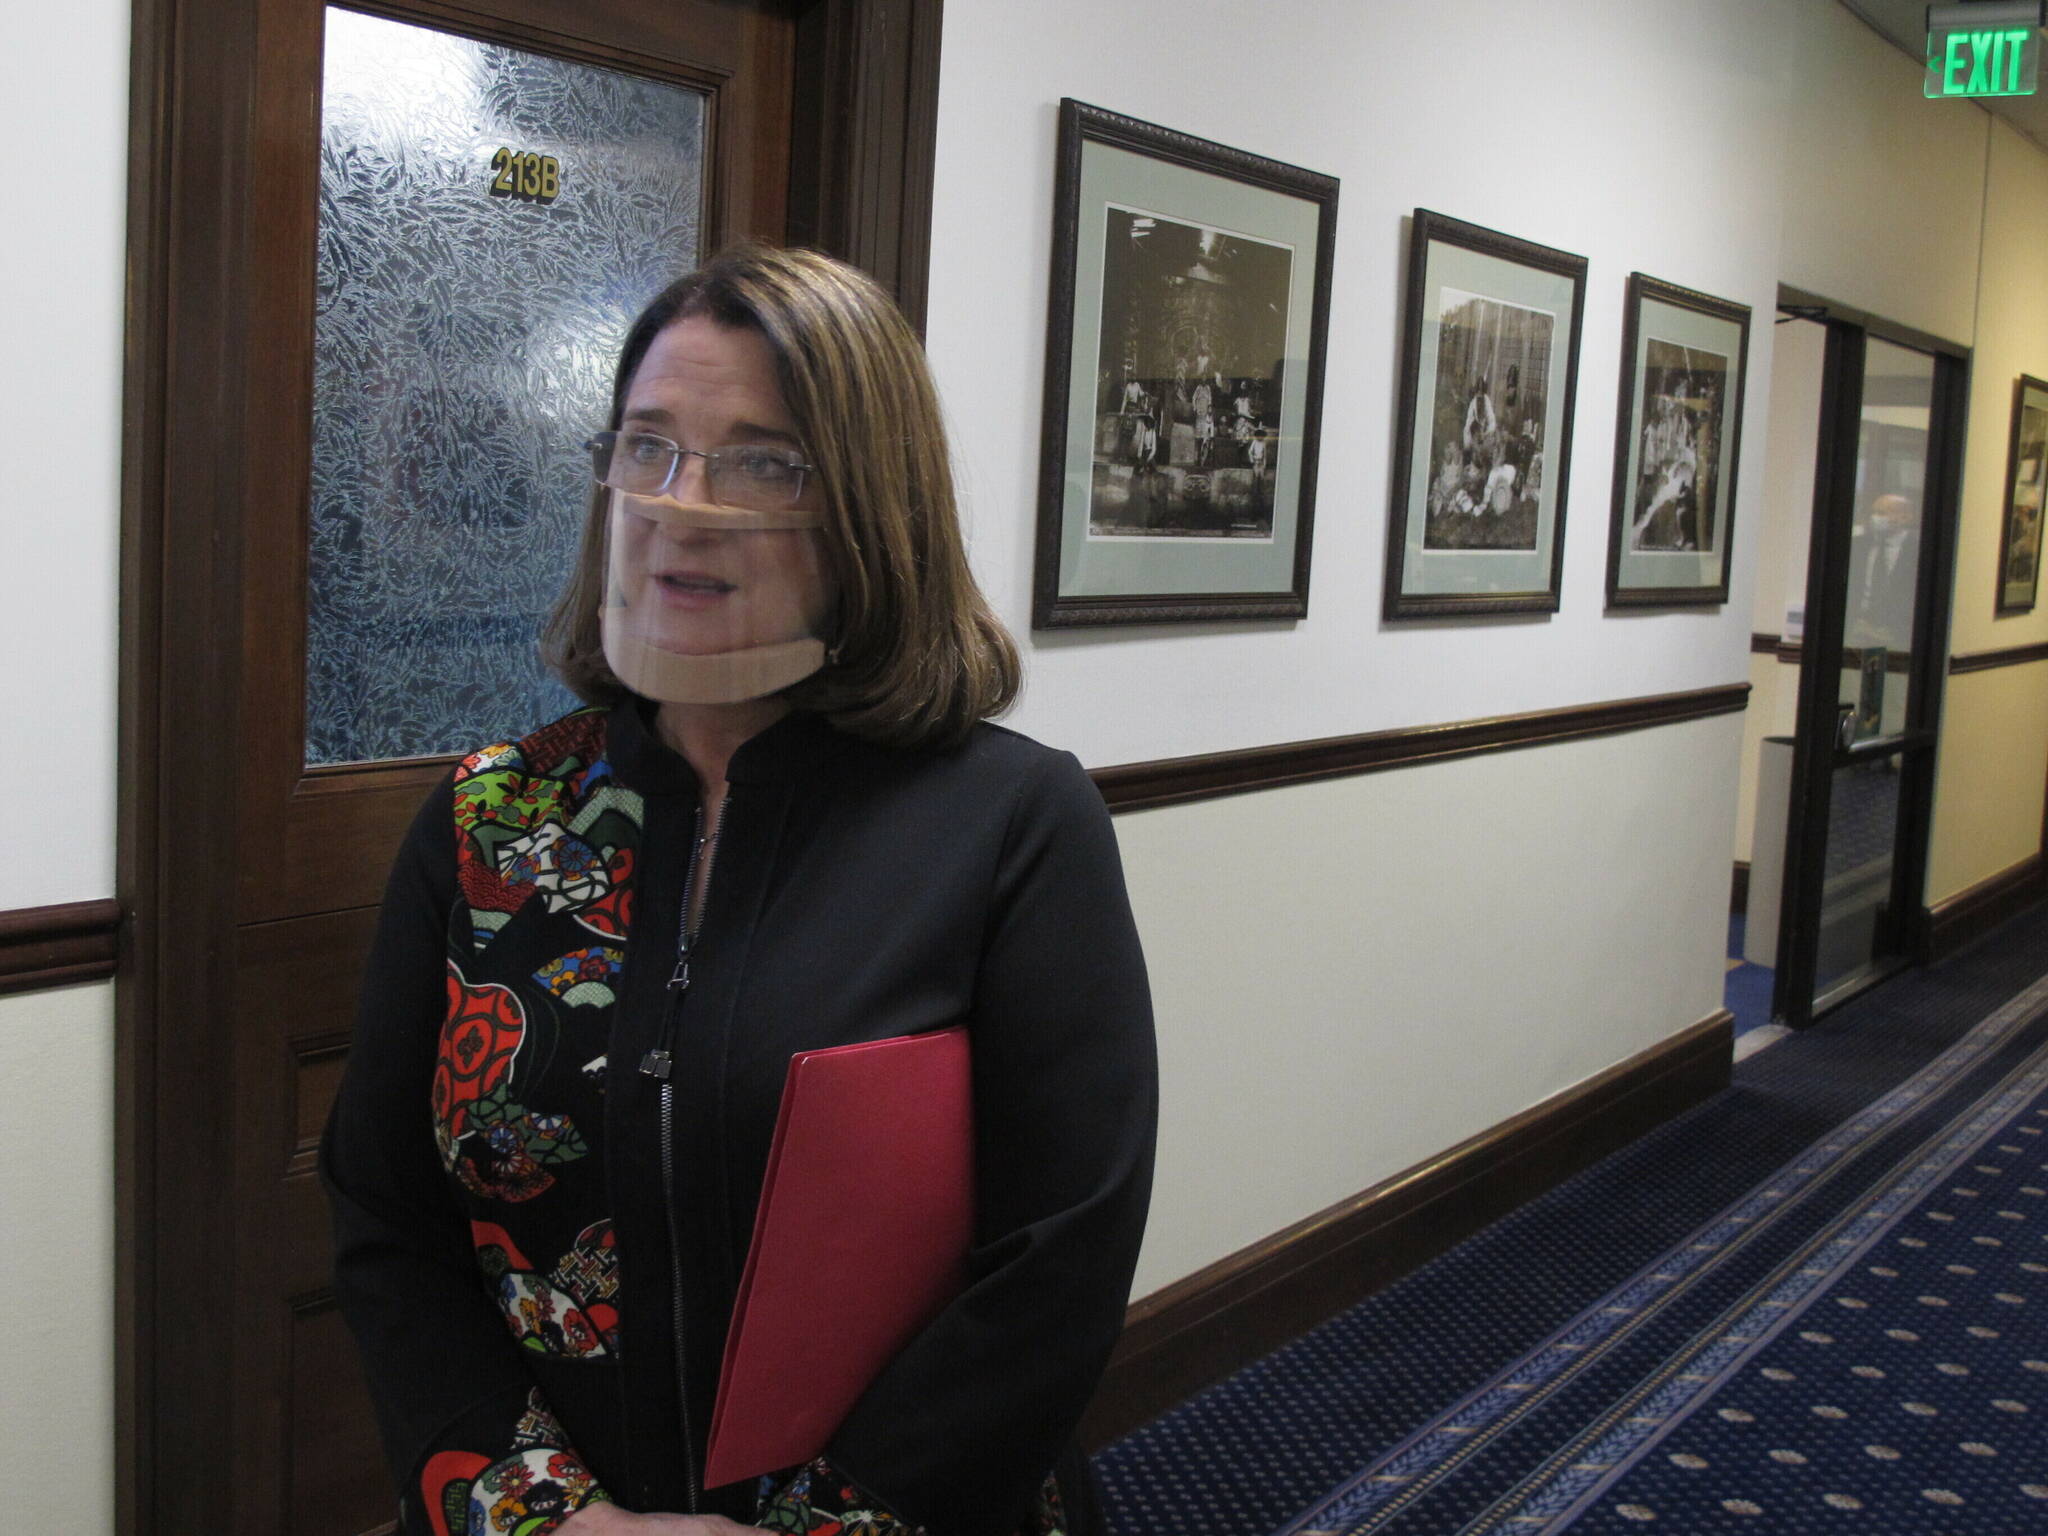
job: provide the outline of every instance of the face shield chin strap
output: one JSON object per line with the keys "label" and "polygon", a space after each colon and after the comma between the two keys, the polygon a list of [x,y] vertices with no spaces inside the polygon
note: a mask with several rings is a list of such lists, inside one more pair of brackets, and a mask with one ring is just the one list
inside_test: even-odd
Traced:
{"label": "face shield chin strap", "polygon": [[624,635],[608,627],[603,638],[606,660],[616,676],[635,693],[658,702],[713,705],[746,702],[781,691],[822,670],[828,655],[823,640],[808,638],[703,655],[687,655],[661,650],[636,636]]}
{"label": "face shield chin strap", "polygon": [[[613,673],[633,692],[658,702],[713,705],[742,703],[774,694],[818,672],[829,656],[824,639],[808,636],[689,655],[660,647],[627,619],[628,610],[617,589],[617,569],[600,618],[604,655]],[[621,513],[662,525],[746,533],[811,530],[824,526],[825,513],[811,509],[746,510],[680,502],[668,497],[640,497],[614,489],[611,494],[611,530],[614,555]]]}

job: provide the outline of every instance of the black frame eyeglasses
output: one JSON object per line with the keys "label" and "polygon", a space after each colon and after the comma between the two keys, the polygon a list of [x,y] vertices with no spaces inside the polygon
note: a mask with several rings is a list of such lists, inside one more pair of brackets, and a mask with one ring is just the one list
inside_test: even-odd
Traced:
{"label": "black frame eyeglasses", "polygon": [[737,444],[709,451],[684,448],[665,437],[645,432],[605,431],[595,434],[583,445],[591,453],[594,478],[601,484],[636,496],[659,496],[674,483],[685,457],[694,456],[704,461],[707,490],[714,506],[762,510],[788,508],[800,500],[814,467],[794,448],[768,444]]}

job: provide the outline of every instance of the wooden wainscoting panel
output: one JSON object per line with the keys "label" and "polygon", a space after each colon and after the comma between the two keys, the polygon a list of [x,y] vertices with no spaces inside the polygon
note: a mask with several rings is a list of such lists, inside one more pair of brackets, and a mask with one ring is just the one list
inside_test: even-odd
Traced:
{"label": "wooden wainscoting panel", "polygon": [[1095,1450],[1420,1266],[1425,1261],[1728,1085],[1732,1063],[1733,1016],[1722,1010],[1643,1052],[1481,1134],[1135,1302],[1101,1387],[1083,1422],[1082,1439]]}
{"label": "wooden wainscoting panel", "polygon": [[296,1536],[386,1536],[395,1530],[396,1498],[390,1487],[357,1349],[330,1290],[322,1288],[287,1300],[287,1436],[282,1477],[289,1528]]}
{"label": "wooden wainscoting panel", "polygon": [[243,926],[237,930],[234,1006],[234,1263],[244,1301],[231,1359],[239,1452],[245,1459],[237,1531],[289,1531],[321,1536],[358,1536],[391,1521],[396,1504],[351,1343],[330,1295],[331,1255],[328,1208],[315,1173],[317,1143],[345,1063],[362,968],[374,934],[377,910],[362,909]]}

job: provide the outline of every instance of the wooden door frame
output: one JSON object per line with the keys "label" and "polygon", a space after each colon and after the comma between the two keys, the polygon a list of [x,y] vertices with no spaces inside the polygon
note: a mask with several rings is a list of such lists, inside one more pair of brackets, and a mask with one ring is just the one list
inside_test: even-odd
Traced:
{"label": "wooden door frame", "polygon": [[[213,1437],[228,1421],[234,1237],[233,942],[239,914],[237,879],[244,484],[263,467],[243,430],[243,349],[254,345],[236,282],[256,261],[261,221],[251,215],[260,125],[250,112],[257,44],[255,0],[133,0],[123,433],[117,891],[124,916],[116,994],[116,1529],[125,1536],[220,1529],[226,1470]],[[942,0],[788,0],[795,23],[797,95],[787,216],[792,239],[840,254],[878,275],[921,329],[926,293]]]}

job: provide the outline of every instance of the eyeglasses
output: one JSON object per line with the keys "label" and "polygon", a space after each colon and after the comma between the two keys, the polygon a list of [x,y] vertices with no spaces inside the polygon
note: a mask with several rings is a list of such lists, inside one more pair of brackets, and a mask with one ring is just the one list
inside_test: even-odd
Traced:
{"label": "eyeglasses", "polygon": [[687,455],[703,459],[710,501],[719,506],[749,509],[778,509],[794,505],[802,497],[807,477],[814,469],[796,449],[764,445],[736,445],[713,451],[686,449],[665,438],[647,433],[607,431],[596,434],[583,446],[592,454],[593,474],[600,484],[638,496],[658,496],[674,482]]}

